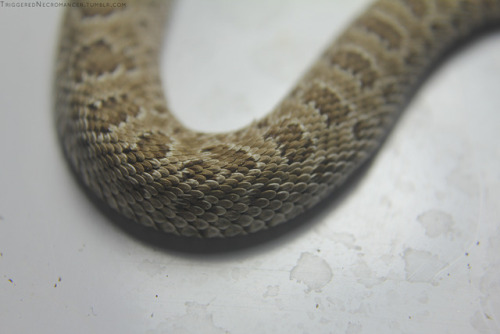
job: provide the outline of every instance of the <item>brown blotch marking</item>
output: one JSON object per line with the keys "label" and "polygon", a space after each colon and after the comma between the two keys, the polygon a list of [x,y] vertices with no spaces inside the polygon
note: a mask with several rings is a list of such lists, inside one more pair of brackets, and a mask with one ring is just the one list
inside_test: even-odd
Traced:
{"label": "brown blotch marking", "polygon": [[267,117],[258,121],[256,124],[257,129],[261,130],[263,129],[267,129],[269,127],[270,123],[268,117]]}
{"label": "brown blotch marking", "polygon": [[88,120],[87,123],[86,130],[93,132],[100,133],[110,133],[109,124],[100,120]]}
{"label": "brown blotch marking", "polygon": [[150,25],[149,24],[147,20],[145,19],[143,19],[138,22],[138,23],[141,27],[146,28]]}
{"label": "brown blotch marking", "polygon": [[[409,66],[417,66],[421,64],[422,60],[421,52],[419,52],[419,50],[414,49],[410,49],[404,59],[405,64]],[[426,46],[427,50],[431,50],[431,46]]]}
{"label": "brown blotch marking", "polygon": [[167,107],[162,104],[157,104],[153,107],[158,113],[163,114],[169,113],[168,112],[168,111]]}
{"label": "brown blotch marking", "polygon": [[440,22],[435,22],[430,25],[430,28],[432,32],[436,37],[436,40],[438,40],[437,36],[438,37],[442,37],[442,35],[447,33],[449,30],[448,26]]}
{"label": "brown blotch marking", "polygon": [[460,15],[455,15],[452,20],[451,23],[455,30],[461,30],[463,25],[466,25],[468,19],[475,16],[474,15],[478,7],[477,3],[473,3],[469,1],[463,1],[458,4],[460,5],[462,14]]}
{"label": "brown blotch marking", "polygon": [[453,5],[453,3],[458,1],[460,0],[452,0],[454,1],[446,0],[436,0],[435,3],[435,5],[438,11],[443,12],[449,11]]}
{"label": "brown blotch marking", "polygon": [[380,18],[373,16],[365,16],[360,19],[359,23],[365,27],[366,29],[380,37],[382,40],[386,41],[391,49],[396,49],[400,48],[402,41],[402,37],[395,27],[389,23],[384,21]]}
{"label": "brown blotch marking", "polygon": [[300,126],[287,119],[278,124],[273,124],[264,135],[265,138],[272,138],[277,144],[281,156],[286,158],[291,162],[300,162],[305,160],[314,152],[312,139],[306,137]]}
{"label": "brown blotch marking", "polygon": [[351,109],[347,106],[342,104],[340,97],[333,91],[326,87],[320,87],[317,83],[304,92],[302,98],[306,103],[314,102],[315,106],[319,111],[321,115],[327,115],[327,122],[328,126],[341,123],[345,121]]}
{"label": "brown blotch marking", "polygon": [[126,57],[123,52],[114,52],[111,46],[104,39],[99,39],[91,44],[83,46],[79,52],[75,55],[74,74],[74,79],[78,82],[82,82],[84,74],[98,76],[104,74],[113,72],[122,63],[128,71],[134,67],[132,60]]}
{"label": "brown blotch marking", "polygon": [[166,144],[171,141],[168,136],[157,132],[147,132],[140,135],[139,139],[136,143],[139,151],[143,153],[146,159],[159,158],[163,158],[167,155],[165,154],[170,151],[170,147]]}
{"label": "brown blotch marking", "polygon": [[487,1],[483,4],[486,9],[487,7],[486,12],[488,12],[493,11],[495,8],[496,4],[495,0],[489,0]]}
{"label": "brown blotch marking", "polygon": [[384,99],[385,103],[390,104],[397,102],[399,102],[400,94],[400,88],[398,84],[394,82],[393,83],[389,83],[381,87],[381,95]]}
{"label": "brown blotch marking", "polygon": [[228,165],[242,167],[249,164],[252,166],[255,164],[255,159],[247,152],[241,149],[232,148],[227,145],[222,144],[220,145],[210,145],[202,148],[201,152],[209,152],[211,156],[209,157],[220,161],[231,161]]}
{"label": "brown blotch marking", "polygon": [[[116,96],[110,96],[97,102],[91,103],[86,106],[89,112],[87,115],[87,120],[97,122],[103,123],[108,129],[110,125],[118,125],[122,122],[126,121],[128,116],[135,117],[139,112],[139,107],[134,104],[129,102],[127,94],[123,94]],[[109,132],[108,130],[104,132]]]}
{"label": "brown blotch marking", "polygon": [[374,139],[375,132],[373,131],[379,124],[379,122],[377,118],[373,117],[374,118],[360,120],[355,123],[352,130],[356,140],[359,140]]}
{"label": "brown blotch marking", "polygon": [[331,63],[337,65],[341,68],[345,70],[349,71],[354,75],[359,76],[362,86],[366,88],[373,86],[374,83],[377,77],[377,73],[372,67],[371,62],[359,53],[357,52],[345,50],[339,50],[333,54],[330,58]]}
{"label": "brown blotch marking", "polygon": [[420,18],[426,15],[428,10],[427,5],[424,1],[420,0],[404,0],[403,3],[406,4],[414,15]]}

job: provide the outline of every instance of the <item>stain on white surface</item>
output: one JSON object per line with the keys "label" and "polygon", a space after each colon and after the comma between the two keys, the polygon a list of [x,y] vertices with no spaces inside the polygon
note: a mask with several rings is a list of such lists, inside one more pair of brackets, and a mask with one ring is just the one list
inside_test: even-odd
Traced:
{"label": "stain on white surface", "polygon": [[186,310],[186,314],[174,319],[167,319],[167,321],[161,323],[154,331],[150,331],[150,333],[167,333],[186,334],[195,333],[218,334],[226,334],[230,332],[215,325],[214,322],[212,313],[208,311],[209,304],[201,304],[194,302],[185,302]]}
{"label": "stain on white surface", "polygon": [[455,187],[460,190],[466,194],[470,197],[474,197],[478,193],[479,185],[477,175],[474,175],[470,170],[470,166],[459,166],[458,168],[451,172],[447,179],[447,180],[451,186]]}
{"label": "stain on white surface", "polygon": [[335,233],[329,238],[334,242],[342,244],[349,249],[360,250],[362,250],[360,246],[356,245],[356,241],[355,236],[349,233]]}
{"label": "stain on white surface", "polygon": [[[473,327],[476,333],[486,334],[489,333],[494,333],[493,329],[489,327],[491,325],[487,322],[494,322],[491,320],[493,320],[489,315],[485,313],[480,310],[478,310],[471,316],[470,321],[471,326]],[[498,325],[496,329],[498,332]],[[495,324],[490,324],[493,325]]]}
{"label": "stain on white surface", "polygon": [[249,273],[249,270],[245,268],[242,268],[236,267],[231,269],[231,278],[236,281],[237,281],[243,278],[246,278]]}
{"label": "stain on white surface", "polygon": [[147,259],[146,259],[137,266],[137,269],[148,274],[151,277],[162,274],[166,271],[166,266],[152,261]]}
{"label": "stain on white surface", "polygon": [[263,295],[263,297],[276,297],[279,293],[279,286],[277,285],[273,285],[275,286],[268,286],[266,291]]}
{"label": "stain on white surface", "polygon": [[[479,309],[470,320],[471,326],[475,328],[479,333],[485,333],[500,332],[500,322],[497,320],[500,319],[500,263],[497,261],[494,265],[489,265],[479,281],[478,288],[481,293],[479,299]],[[500,228],[497,228],[497,231],[488,239],[486,253],[486,258],[492,258],[497,255],[500,251]],[[479,246],[478,242],[475,246]]]}
{"label": "stain on white surface", "polygon": [[333,274],[331,269],[327,262],[321,258],[311,253],[303,253],[290,273],[290,280],[296,280],[297,282],[305,284],[307,288],[306,292],[314,291],[318,292],[331,281]]}
{"label": "stain on white surface", "polygon": [[385,279],[377,276],[364,260],[360,259],[357,263],[351,270],[354,275],[358,277],[357,282],[363,285],[367,288],[372,288],[374,285],[382,283]]}
{"label": "stain on white surface", "polygon": [[456,232],[453,228],[454,222],[453,217],[449,214],[445,212],[438,210],[433,209],[420,214],[417,218],[418,222],[425,228],[425,234],[431,238],[436,238],[440,236],[451,236],[453,239],[453,234]]}
{"label": "stain on white surface", "polygon": [[345,332],[347,334],[355,334],[362,333],[363,326],[358,323],[348,322],[347,328]]}
{"label": "stain on white surface", "polygon": [[439,271],[445,267],[446,263],[440,260],[438,256],[427,251],[416,250],[408,247],[403,253],[403,257],[405,264],[406,279],[411,282],[422,282],[431,283],[434,285],[438,284],[434,278]]}
{"label": "stain on white surface", "polygon": [[420,294],[422,295],[417,299],[420,303],[425,304],[427,304],[429,301],[429,297],[426,291],[424,291]]}

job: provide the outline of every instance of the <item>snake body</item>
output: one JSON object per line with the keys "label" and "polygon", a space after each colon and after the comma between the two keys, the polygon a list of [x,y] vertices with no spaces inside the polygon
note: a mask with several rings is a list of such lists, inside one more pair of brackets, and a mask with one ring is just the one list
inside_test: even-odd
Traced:
{"label": "snake body", "polygon": [[56,69],[55,106],[58,131],[70,163],[87,186],[110,206],[125,216],[141,224],[175,235],[205,237],[229,237],[261,231],[290,220],[313,206],[342,183],[376,151],[419,81],[440,56],[454,45],[481,28],[500,19],[500,0],[381,0],[374,3],[347,28],[323,53],[276,108],[265,117],[237,131],[226,133],[200,133],[186,128],[169,112],[159,77],[159,53],[168,7],[167,1],[128,1],[122,7],[77,6],[67,9],[63,23]]}

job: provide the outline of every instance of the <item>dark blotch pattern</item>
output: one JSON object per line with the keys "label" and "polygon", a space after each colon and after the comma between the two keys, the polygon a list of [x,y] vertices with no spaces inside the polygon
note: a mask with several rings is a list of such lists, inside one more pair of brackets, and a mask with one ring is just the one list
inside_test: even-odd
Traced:
{"label": "dark blotch pattern", "polygon": [[344,70],[348,71],[360,79],[363,88],[368,88],[372,87],[377,77],[377,74],[373,68],[369,60],[362,55],[353,51],[344,50],[340,50],[332,55],[330,59],[331,65],[338,66]]}
{"label": "dark blotch pattern", "polygon": [[321,115],[326,115],[327,119],[326,120],[328,127],[346,121],[350,111],[349,107],[343,104],[339,96],[331,89],[327,87],[321,87],[317,84],[315,84],[303,94],[302,98],[305,104],[312,103],[319,111]]}

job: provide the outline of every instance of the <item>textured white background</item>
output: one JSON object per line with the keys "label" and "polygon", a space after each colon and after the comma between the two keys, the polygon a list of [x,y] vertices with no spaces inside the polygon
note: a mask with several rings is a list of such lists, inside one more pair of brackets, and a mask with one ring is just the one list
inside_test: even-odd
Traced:
{"label": "textured white background", "polygon": [[[423,86],[368,170],[344,191],[280,237],[258,239],[254,246],[215,252],[208,245],[182,245],[168,238],[164,247],[136,236],[108,219],[79,188],[62,157],[54,131],[51,102],[51,77],[60,12],[54,9],[0,8],[0,333],[424,333],[498,333],[500,329],[500,149],[500,33],[492,33],[458,50]],[[208,131],[236,129],[270,110],[326,44],[364,5],[365,1],[277,1],[182,0],[174,9],[174,17],[166,38],[163,74],[169,103],[181,120],[195,128]]]}

